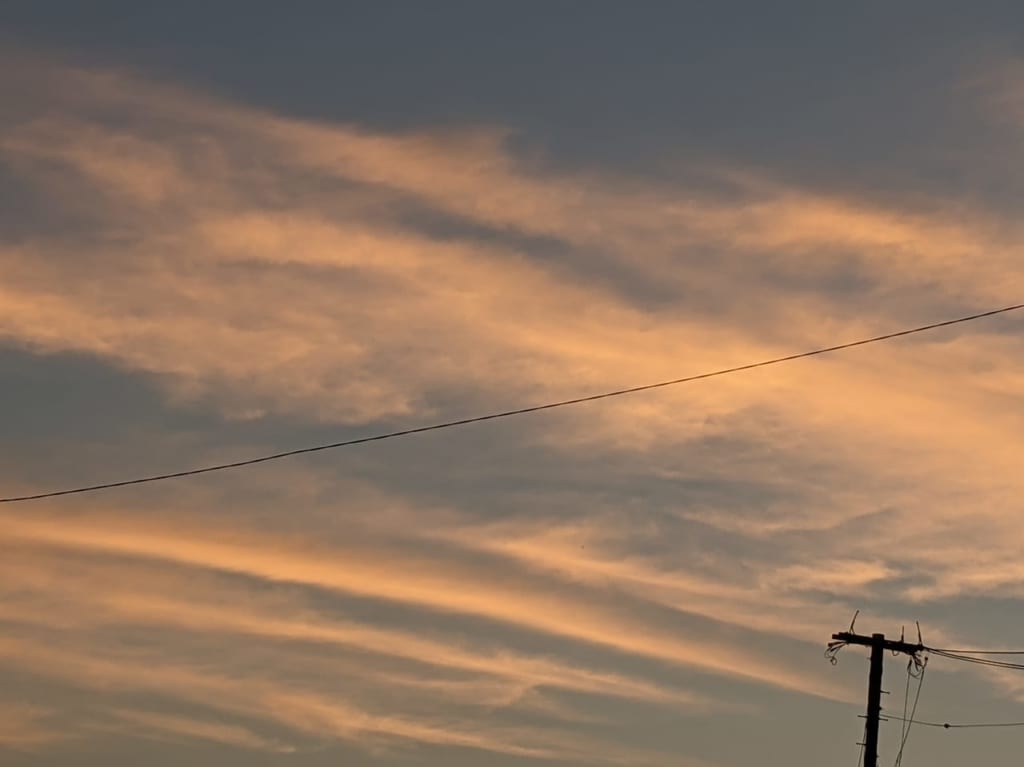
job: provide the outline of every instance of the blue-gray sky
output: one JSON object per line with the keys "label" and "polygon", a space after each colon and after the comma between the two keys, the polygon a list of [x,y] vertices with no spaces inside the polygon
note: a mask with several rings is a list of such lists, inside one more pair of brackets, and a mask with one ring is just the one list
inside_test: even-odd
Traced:
{"label": "blue-gray sky", "polygon": [[[0,496],[13,495],[175,469],[702,372],[1022,301],[1024,286],[1019,210],[1024,107],[1023,16],[1012,3],[276,3],[6,3],[0,12]],[[185,480],[6,507],[0,513],[0,764],[372,765],[746,765],[771,759],[803,767],[856,757],[866,676],[862,653],[847,649],[834,669],[822,657],[824,642],[860,608],[862,630],[895,633],[919,619],[931,644],[1022,645],[1019,512],[1024,317],[1009,315],[896,342],[656,392]],[[1024,676],[980,673],[934,658],[917,713],[930,721],[1023,720]],[[1010,761],[1024,734],[914,729],[905,762]],[[903,706],[903,665],[889,661],[887,706]],[[893,759],[898,726],[883,729],[883,760]]]}

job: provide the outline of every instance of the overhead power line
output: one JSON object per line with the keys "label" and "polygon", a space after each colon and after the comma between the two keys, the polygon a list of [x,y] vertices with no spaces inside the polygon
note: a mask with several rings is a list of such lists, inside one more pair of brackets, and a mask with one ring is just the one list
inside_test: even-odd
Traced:
{"label": "overhead power line", "polygon": [[907,718],[898,717],[887,715],[887,719],[909,723],[927,727],[949,729],[970,729],[993,728],[1007,728],[1024,727],[1024,721],[1012,722],[986,722],[964,723],[936,722]]}
{"label": "overhead power line", "polygon": [[727,375],[867,345],[1007,313],[1024,308],[1024,303],[1013,305],[867,338],[737,366],[669,380],[531,406],[378,434],[342,441],[305,447],[246,459],[172,472],[33,494],[0,498],[0,503],[16,503],[98,491],[180,478],[250,466],[295,456],[381,441],[575,405]]}
{"label": "overhead power line", "polygon": [[955,655],[977,655],[982,656],[1005,655],[1014,655],[1019,656],[1024,655],[1024,650],[991,650],[959,649],[934,648],[926,648],[931,652]]}
{"label": "overhead power line", "polygon": [[[927,666],[927,659],[920,660],[912,657],[907,666],[907,694],[904,699],[904,710],[903,727],[900,745],[893,767],[901,767],[905,750],[920,698],[922,687]],[[919,670],[916,675],[917,681],[917,686],[913,704],[911,708],[909,717],[906,716],[907,700],[909,696],[910,680],[915,677],[913,670],[916,664]]]}
{"label": "overhead power line", "polygon": [[[1024,671],[1024,663],[1019,663],[991,658],[960,654],[939,649],[931,648],[924,648],[931,654],[941,657],[962,662],[994,668]],[[1001,652],[1000,654],[1011,654],[1009,653]],[[1019,653],[1011,653],[1015,655]]]}

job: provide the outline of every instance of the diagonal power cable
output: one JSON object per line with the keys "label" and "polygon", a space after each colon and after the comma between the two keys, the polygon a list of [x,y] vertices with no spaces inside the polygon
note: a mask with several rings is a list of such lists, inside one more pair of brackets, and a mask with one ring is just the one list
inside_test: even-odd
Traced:
{"label": "diagonal power cable", "polygon": [[0,504],[16,503],[92,492],[229,470],[307,454],[414,435],[565,407],[718,377],[881,342],[1024,309],[1024,302],[1013,305],[849,342],[732,367],[679,378],[547,403],[362,437],[336,442],[311,446],[229,462],[209,465],[185,470],[19,496],[0,498]]}
{"label": "diagonal power cable", "polygon": [[[908,718],[904,721],[917,725],[934,728],[953,729],[978,729],[1001,728],[1009,728],[1024,727],[1024,721],[1006,722],[979,722],[963,723],[935,722]],[[889,715],[887,719],[900,721],[900,718]]]}
{"label": "diagonal power cable", "polygon": [[[903,730],[899,750],[895,762],[895,767],[901,767],[906,746],[910,733],[911,727],[915,722],[915,718],[927,665],[921,665],[917,678],[918,682],[913,704],[908,718],[904,712],[903,723]],[[909,695],[909,682],[913,675],[911,672],[911,666],[908,662],[908,680],[907,691]],[[906,697],[904,703],[904,710],[906,713]]]}
{"label": "diagonal power cable", "polygon": [[[957,661],[987,667],[1023,671],[1024,669],[1024,664],[1020,663],[992,658],[963,655],[930,648],[926,648],[928,652],[936,656]],[[1006,652],[999,652],[1000,655],[1010,654]],[[1011,654],[1017,655],[1018,653],[1015,652]]]}

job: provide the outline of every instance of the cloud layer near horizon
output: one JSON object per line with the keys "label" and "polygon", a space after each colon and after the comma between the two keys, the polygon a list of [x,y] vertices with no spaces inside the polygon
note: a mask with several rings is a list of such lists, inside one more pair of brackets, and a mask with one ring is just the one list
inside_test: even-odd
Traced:
{"label": "cloud layer near horizon", "polygon": [[[1017,318],[1005,318],[832,357],[557,413],[476,435],[395,448],[407,452],[283,467],[200,486],[5,510],[0,517],[0,669],[40,682],[37,702],[1,698],[0,746],[34,750],[115,732],[278,753],[342,741],[377,754],[406,744],[477,749],[513,758],[667,765],[669,752],[610,727],[608,705],[677,709],[694,718],[749,706],[748,697],[788,694],[851,703],[860,690],[806,661],[859,603],[874,603],[880,621],[976,595],[1018,596],[1024,583],[1016,507],[1024,486],[1019,470],[1024,350]],[[259,440],[230,450],[258,451],[295,431],[413,424],[698,373],[1018,301],[1024,293],[1020,223],[952,202],[892,204],[791,186],[740,168],[680,169],[677,183],[562,170],[513,150],[504,131],[490,127],[397,134],[283,117],[129,75],[23,59],[3,70],[0,160],[34,202],[0,241],[0,342],[33,356],[81,355],[156,386],[168,409],[223,423],[271,424]],[[153,455],[171,461],[223,455],[186,433],[150,436]],[[110,446],[64,445],[97,472]],[[6,494],[31,489],[13,462],[2,474]],[[960,634],[960,626],[936,621],[931,641]],[[74,691],[98,695],[101,705],[86,714]],[[248,481],[273,491],[245,493]]]}

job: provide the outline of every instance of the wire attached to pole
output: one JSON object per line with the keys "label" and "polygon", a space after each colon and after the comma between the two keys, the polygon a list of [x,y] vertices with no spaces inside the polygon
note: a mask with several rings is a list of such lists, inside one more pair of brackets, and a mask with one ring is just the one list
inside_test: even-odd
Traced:
{"label": "wire attached to pole", "polygon": [[[913,724],[920,697],[927,665],[927,659],[915,655],[908,659],[907,670],[907,690],[909,694],[910,680],[916,676],[918,682],[913,705],[908,719],[906,715],[907,698],[904,699],[904,719],[900,747],[895,760],[895,767],[901,767],[906,744]],[[914,668],[918,669],[918,674],[914,674]]]}

